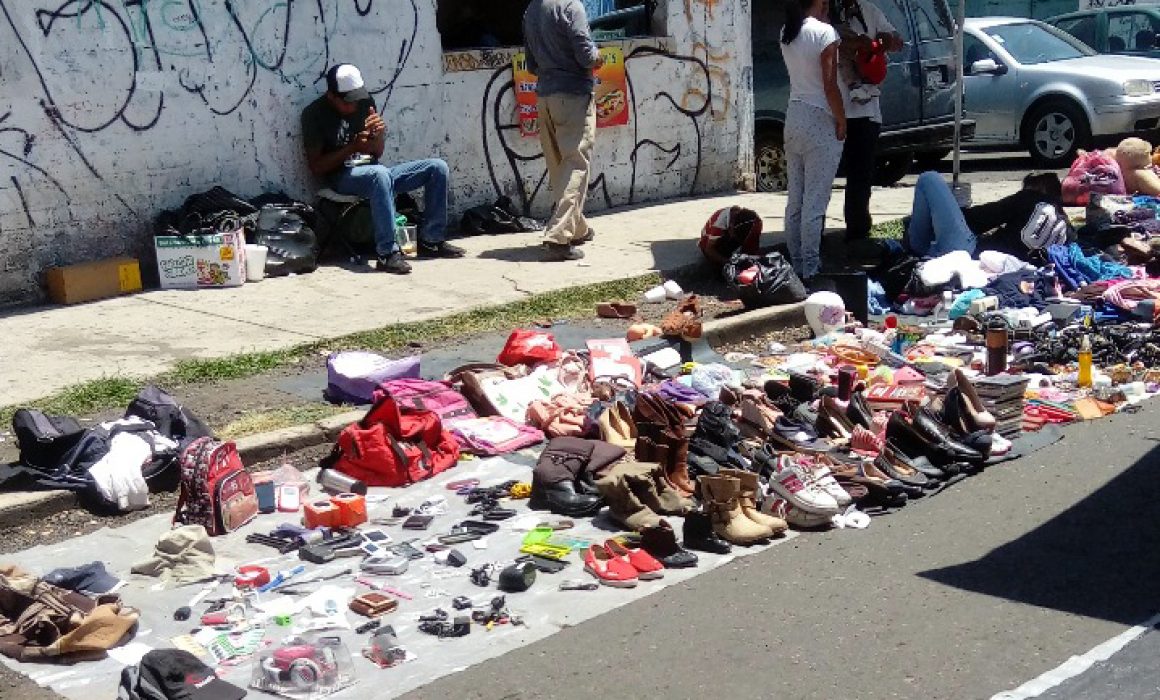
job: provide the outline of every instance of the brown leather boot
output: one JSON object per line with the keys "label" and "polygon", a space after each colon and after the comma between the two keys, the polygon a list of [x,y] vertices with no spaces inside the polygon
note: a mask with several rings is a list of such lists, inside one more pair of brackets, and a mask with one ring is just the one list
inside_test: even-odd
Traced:
{"label": "brown leather boot", "polygon": [[739,497],[738,498],[742,513],[748,518],[758,524],[769,529],[776,536],[784,533],[788,528],[788,524],[784,519],[763,513],[758,510],[756,499],[759,487],[757,474],[743,470],[735,469],[721,469],[717,475],[737,478],[740,483]]}
{"label": "brown leather boot", "polygon": [[701,476],[699,481],[706,506],[711,518],[714,532],[720,537],[733,544],[744,545],[752,544],[771,537],[773,533],[767,528],[746,517],[742,512],[739,500],[740,482],[737,478],[725,476]]}
{"label": "brown leather boot", "polygon": [[688,470],[687,461],[689,445],[689,440],[683,437],[669,442],[668,449],[668,462],[663,462],[666,478],[679,492],[688,497],[696,493],[697,487],[690,477]]}

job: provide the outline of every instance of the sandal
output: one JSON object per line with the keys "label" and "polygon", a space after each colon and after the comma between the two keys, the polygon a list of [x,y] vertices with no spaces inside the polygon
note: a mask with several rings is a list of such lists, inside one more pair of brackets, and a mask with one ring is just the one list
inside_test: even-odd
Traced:
{"label": "sandal", "polygon": [[596,313],[598,317],[612,319],[630,319],[637,315],[638,310],[636,305],[622,302],[601,302],[596,305]]}

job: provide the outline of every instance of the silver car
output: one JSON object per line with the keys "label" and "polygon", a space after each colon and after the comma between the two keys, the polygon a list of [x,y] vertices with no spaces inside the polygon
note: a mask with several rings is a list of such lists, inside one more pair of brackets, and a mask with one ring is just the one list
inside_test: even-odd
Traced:
{"label": "silver car", "polygon": [[1055,168],[1066,167],[1074,158],[1076,150],[1095,140],[1110,141],[1115,137],[1153,132],[1160,123],[1160,60],[1140,57],[1100,55],[1074,38],[1041,22],[1019,18],[978,18],[966,20],[964,36],[964,82],[966,115],[977,122],[973,145],[1024,145],[1038,165]]}

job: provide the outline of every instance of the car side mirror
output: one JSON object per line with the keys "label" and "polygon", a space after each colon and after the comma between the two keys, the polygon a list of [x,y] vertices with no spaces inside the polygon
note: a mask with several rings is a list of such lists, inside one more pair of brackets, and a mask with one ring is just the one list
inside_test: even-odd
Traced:
{"label": "car side mirror", "polygon": [[976,61],[970,65],[970,75],[1004,75],[1007,71],[1006,66],[998,63],[994,60],[989,58]]}

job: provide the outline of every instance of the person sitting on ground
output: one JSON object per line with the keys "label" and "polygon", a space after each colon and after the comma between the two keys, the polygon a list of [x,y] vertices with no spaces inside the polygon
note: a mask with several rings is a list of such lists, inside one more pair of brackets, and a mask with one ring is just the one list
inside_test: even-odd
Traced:
{"label": "person sitting on ground", "polygon": [[377,113],[359,70],[351,64],[338,64],[326,72],[327,92],[304,109],[301,116],[302,136],[309,168],[312,174],[325,180],[330,188],[340,194],[362,197],[369,200],[375,237],[378,270],[398,274],[409,274],[412,268],[405,260],[396,238],[395,225],[395,196],[399,193],[424,189],[424,218],[417,246],[418,256],[424,258],[463,258],[464,250],[445,241],[447,217],[448,166],[442,159],[428,159],[387,166],[378,162],[384,152],[386,125]]}
{"label": "person sitting on ground", "polygon": [[735,252],[740,251],[752,255],[760,255],[759,243],[762,230],[762,220],[756,212],[739,206],[733,206],[716,210],[708,220],[702,230],[698,245],[705,258],[719,270],[727,264]]}
{"label": "person sitting on ground", "polygon": [[994,202],[960,209],[951,189],[939,173],[930,171],[920,175],[916,184],[914,202],[903,241],[904,247],[917,256],[935,258],[957,250],[964,250],[973,255],[982,250],[997,250],[1026,260],[1029,250],[1022,237],[1022,232],[1041,202],[1055,207],[1057,219],[1066,224],[1068,241],[1075,241],[1075,234],[1062,207],[1062,183],[1056,173],[1032,173],[1025,177],[1020,191]]}

